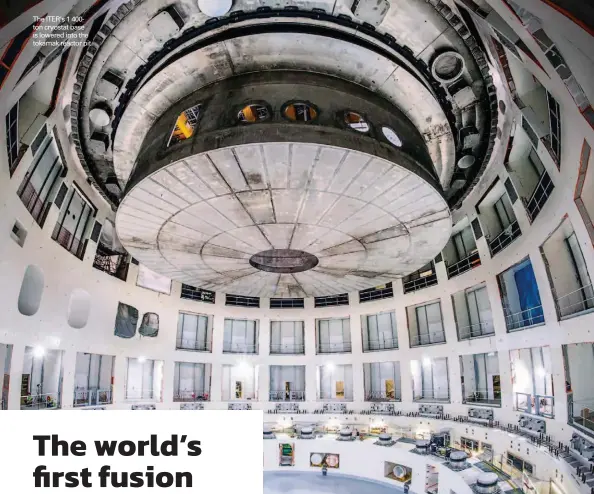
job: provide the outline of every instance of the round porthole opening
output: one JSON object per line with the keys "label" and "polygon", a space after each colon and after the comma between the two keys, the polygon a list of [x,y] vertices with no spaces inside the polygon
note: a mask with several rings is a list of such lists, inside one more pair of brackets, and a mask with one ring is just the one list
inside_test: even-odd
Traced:
{"label": "round porthole opening", "polygon": [[390,143],[396,147],[402,147],[403,144],[402,141],[398,135],[392,128],[385,126],[383,127],[382,128],[382,132],[384,136]]}
{"label": "round porthole opening", "polygon": [[452,82],[460,78],[464,70],[465,65],[463,57],[458,53],[454,51],[447,51],[437,56],[433,62],[431,69],[434,77],[441,82]]}
{"label": "round porthole opening", "polygon": [[296,122],[309,122],[314,120],[318,117],[318,112],[316,108],[309,104],[304,102],[294,102],[286,105],[283,112],[285,117],[290,120]]}
{"label": "round porthole opening", "polygon": [[458,167],[461,169],[467,169],[471,167],[475,164],[476,158],[472,155],[466,155],[459,159],[458,163]]}
{"label": "round porthole opening", "polygon": [[264,121],[270,119],[270,111],[268,107],[264,105],[260,104],[249,104],[242,108],[238,113],[237,117],[240,122],[245,123],[252,123]]}
{"label": "round porthole opening", "polygon": [[370,127],[368,123],[361,114],[351,111],[346,111],[344,114],[344,121],[347,126],[352,129],[358,132],[362,133],[366,133],[369,131]]}

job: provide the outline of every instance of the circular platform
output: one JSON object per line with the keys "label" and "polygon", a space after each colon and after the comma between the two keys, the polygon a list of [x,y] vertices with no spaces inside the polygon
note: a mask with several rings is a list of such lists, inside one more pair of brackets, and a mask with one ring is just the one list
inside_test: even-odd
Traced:
{"label": "circular platform", "polygon": [[[200,154],[174,163],[141,180],[125,197],[117,213],[116,224],[119,238],[130,253],[151,270],[190,285],[239,295],[269,297],[295,297],[329,295],[355,291],[380,285],[414,271],[435,257],[449,239],[451,228],[450,213],[446,202],[438,190],[407,168],[371,154],[336,146],[284,142],[236,146]],[[289,249],[301,253],[292,257],[293,269],[280,270],[280,262],[272,254]]]}

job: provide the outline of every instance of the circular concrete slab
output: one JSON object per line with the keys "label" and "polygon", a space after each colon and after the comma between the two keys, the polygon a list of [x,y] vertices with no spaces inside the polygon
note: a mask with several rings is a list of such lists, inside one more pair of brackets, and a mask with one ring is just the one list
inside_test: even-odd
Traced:
{"label": "circular concrete slab", "polygon": [[[168,165],[140,181],[125,197],[117,212],[116,225],[119,238],[129,252],[144,265],[161,274],[191,285],[238,295],[268,297],[295,297],[333,295],[377,286],[414,271],[435,257],[450,237],[451,221],[447,203],[436,189],[411,171],[385,159],[355,150],[317,144],[273,142],[235,146],[202,153]],[[299,272],[272,272],[259,269],[249,262],[255,254],[284,249],[304,252],[312,268]]]}

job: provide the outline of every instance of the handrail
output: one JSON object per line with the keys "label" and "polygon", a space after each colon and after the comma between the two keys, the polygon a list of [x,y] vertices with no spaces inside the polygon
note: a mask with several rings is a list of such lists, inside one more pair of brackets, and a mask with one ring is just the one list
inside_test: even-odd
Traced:
{"label": "handrail", "polygon": [[209,401],[209,392],[199,388],[194,390],[179,390],[174,393],[174,402],[188,402]]}
{"label": "handrail", "polygon": [[400,390],[395,388],[394,392],[388,395],[388,393],[375,391],[367,392],[365,396],[365,401],[375,402],[394,401],[400,401],[401,397]]}
{"label": "handrail", "polygon": [[516,392],[514,401],[516,410],[524,412],[529,414],[541,416],[549,418],[554,418],[554,396],[533,394],[529,393]]}
{"label": "handrail", "polygon": [[[556,301],[560,317],[567,317],[594,308],[594,289],[592,284],[587,285],[557,298]],[[579,294],[579,300],[577,300]]]}
{"label": "handrail", "polygon": [[188,350],[199,351],[206,351],[211,352],[211,341],[199,341],[195,339],[177,338],[176,341],[176,349]]}
{"label": "handrail", "polygon": [[223,353],[229,353],[252,354],[258,354],[258,344],[247,344],[243,343],[239,344],[235,343],[224,342],[223,347]]}
{"label": "handrail", "polygon": [[404,283],[403,286],[404,292],[405,294],[411,292],[416,291],[420,289],[435,285],[438,283],[436,272],[432,274],[425,277],[415,279]]}
{"label": "handrail", "polygon": [[424,333],[416,335],[409,335],[411,348],[413,347],[444,343],[446,342],[444,329],[442,325],[441,331],[433,331],[428,333]]}
{"label": "handrail", "polygon": [[270,354],[305,354],[305,347],[303,343],[299,344],[298,343],[290,344],[274,344],[270,343]]}
{"label": "handrail", "polygon": [[521,235],[521,231],[519,225],[517,221],[514,221],[506,228],[493,239],[489,241],[489,246],[492,257],[503,250],[513,242],[517,238]]}
{"label": "handrail", "polygon": [[293,390],[289,391],[281,390],[269,391],[269,401],[305,401],[305,390]]}
{"label": "handrail", "polygon": [[[539,305],[525,310],[505,315],[507,331],[511,331],[528,327],[539,324],[545,323],[542,305]],[[508,311],[504,306],[504,312]]]}
{"label": "handrail", "polygon": [[461,274],[481,265],[481,261],[480,256],[477,250],[466,257],[451,265],[447,265],[447,270],[448,278],[450,279]]}
{"label": "handrail", "polygon": [[47,394],[31,395],[27,395],[21,396],[21,409],[55,409],[59,408],[59,393],[45,393]]}
{"label": "handrail", "polygon": [[424,388],[420,390],[420,394],[415,390],[413,398],[414,402],[422,401],[420,402],[430,401],[445,402],[450,400],[449,389],[443,390],[439,388]]}
{"label": "handrail", "polygon": [[340,343],[324,343],[318,342],[317,349],[317,354],[340,353],[347,353],[351,352],[351,341],[345,341]]}
{"label": "handrail", "polygon": [[[494,397],[494,390],[490,390],[485,388],[478,388],[465,391],[463,398],[463,403],[475,403],[495,405],[501,405],[501,395],[498,399]],[[493,398],[488,397],[491,395]]]}
{"label": "handrail", "polygon": [[112,403],[112,391],[110,388],[96,389],[76,388],[74,391],[73,407],[96,406],[110,404]]}
{"label": "handrail", "polygon": [[125,400],[152,400],[155,398],[155,394],[153,390],[147,391],[141,389],[131,388],[127,388],[125,394]]}
{"label": "handrail", "polygon": [[489,336],[494,334],[494,327],[492,319],[491,321],[480,322],[459,328],[459,340],[463,340],[476,338],[485,336]]}
{"label": "handrail", "polygon": [[368,340],[364,342],[364,346],[363,351],[371,351],[393,349],[398,349],[398,340],[395,336],[394,338],[382,340]]}
{"label": "handrail", "polygon": [[225,395],[222,400],[223,401],[257,401],[257,393],[255,392],[242,392],[242,396],[238,398],[236,396],[235,398],[235,393],[232,389],[225,394]]}
{"label": "handrail", "polygon": [[344,397],[329,397],[324,395],[326,394],[322,393],[317,393],[317,401],[332,402],[343,402],[347,401],[348,402],[353,401],[353,396],[350,394],[346,395],[348,394],[345,393]]}

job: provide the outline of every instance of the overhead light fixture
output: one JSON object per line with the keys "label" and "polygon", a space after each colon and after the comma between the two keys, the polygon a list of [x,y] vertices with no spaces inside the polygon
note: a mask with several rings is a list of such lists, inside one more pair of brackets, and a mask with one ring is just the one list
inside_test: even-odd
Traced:
{"label": "overhead light fixture", "polygon": [[232,0],[198,0],[198,5],[201,12],[208,16],[213,17],[217,17],[225,15],[228,13],[232,6]]}
{"label": "overhead light fixture", "polygon": [[36,358],[40,358],[44,357],[45,353],[45,349],[44,348],[40,346],[36,346],[33,350],[33,356]]}
{"label": "overhead light fixture", "polygon": [[328,371],[332,372],[334,371],[336,367],[334,363],[332,362],[328,362],[325,366]]}
{"label": "overhead light fixture", "polygon": [[146,357],[142,356],[140,357],[138,357],[138,362],[141,363],[141,364],[146,362]]}

